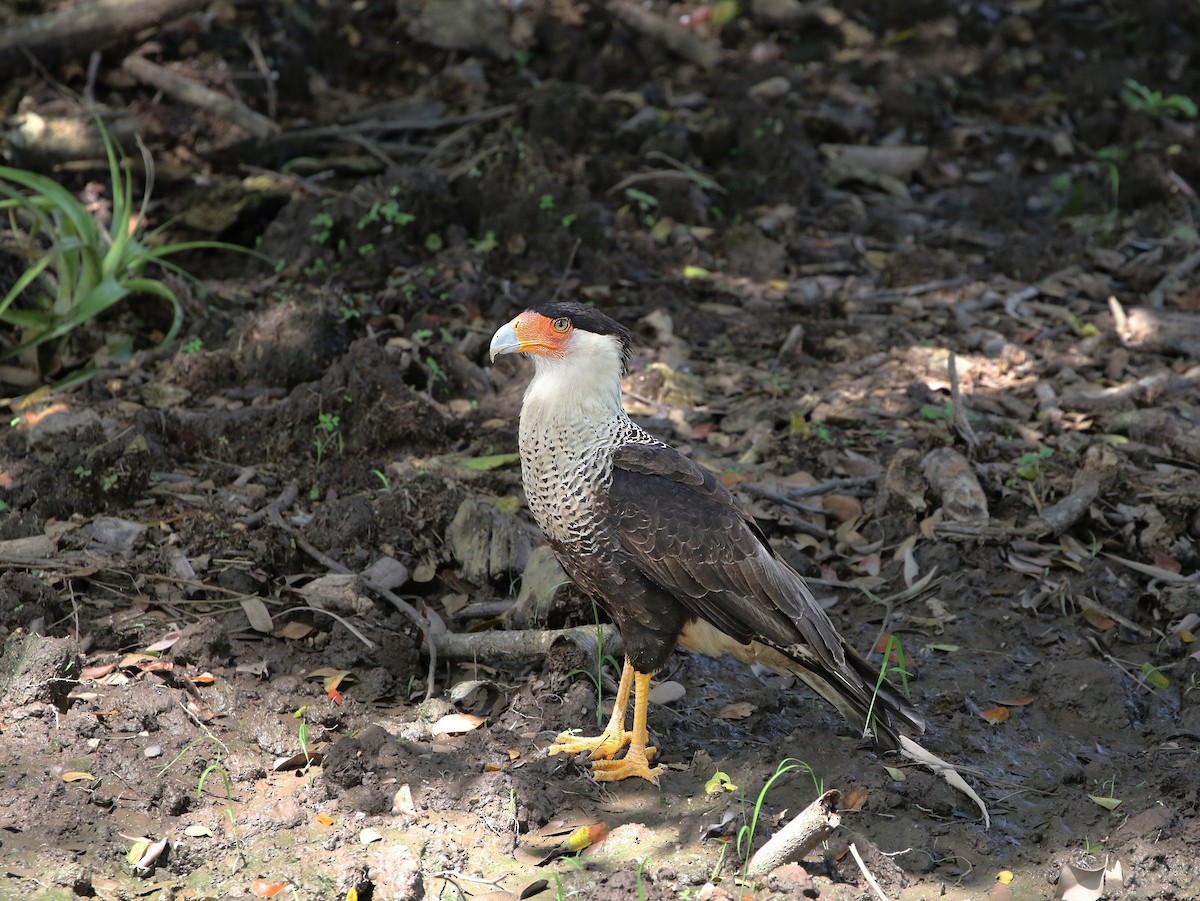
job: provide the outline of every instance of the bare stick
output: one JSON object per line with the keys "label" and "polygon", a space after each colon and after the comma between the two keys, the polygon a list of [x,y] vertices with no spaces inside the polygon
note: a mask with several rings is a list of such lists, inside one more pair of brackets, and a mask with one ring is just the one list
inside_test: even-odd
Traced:
{"label": "bare stick", "polygon": [[189,78],[139,56],[127,56],[122,63],[122,68],[144,83],[153,87],[180,101],[210,112],[239,126],[260,140],[268,137],[278,131],[278,127],[271,119],[249,108],[234,98],[204,86]]}
{"label": "bare stick", "polygon": [[960,434],[973,451],[980,446],[980,440],[967,419],[966,411],[961,398],[956,362],[956,355],[951,351],[948,356],[948,364],[952,401],[954,421]]}
{"label": "bare stick", "polygon": [[824,841],[839,827],[841,820],[837,809],[841,799],[840,791],[832,788],[816,799],[786,825],[772,836],[769,841],[752,856],[747,866],[746,874],[750,877],[763,876],[790,860],[799,860],[819,844]]}
{"label": "bare stick", "polygon": [[855,844],[851,843],[849,848],[855,861],[868,884],[880,901],[888,901],[887,897],[874,877],[867,868],[863,859]]}
{"label": "bare stick", "polygon": [[118,38],[205,7],[208,0],[96,0],[90,3],[65,7],[54,12],[17,22],[0,30],[0,74],[29,67],[28,55],[58,58],[68,53],[81,55],[103,47]]}
{"label": "bare stick", "polygon": [[[445,657],[452,659],[470,659],[479,658],[498,659],[527,658],[545,655],[556,641],[565,640],[573,643],[587,654],[595,654],[599,646],[596,626],[580,626],[566,629],[548,631],[540,629],[513,631],[491,631],[471,633],[442,633],[432,636],[432,644]],[[613,627],[603,624],[600,628],[605,652],[621,653],[621,638]]]}

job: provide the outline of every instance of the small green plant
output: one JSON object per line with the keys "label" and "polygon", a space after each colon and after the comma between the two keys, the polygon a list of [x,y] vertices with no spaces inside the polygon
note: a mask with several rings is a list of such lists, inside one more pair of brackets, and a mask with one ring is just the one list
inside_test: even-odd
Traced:
{"label": "small green plant", "polygon": [[37,173],[0,165],[0,212],[7,213],[8,229],[20,254],[32,262],[0,299],[0,322],[21,332],[20,339],[0,354],[1,361],[27,349],[60,340],[131,295],[148,295],[165,301],[172,308],[172,322],[159,344],[172,342],[182,325],[183,308],[175,291],[146,271],[155,265],[188,280],[192,276],[169,259],[182,252],[198,249],[221,249],[251,252],[234,245],[209,240],[162,243],[163,226],[146,232],[147,212],[152,194],[154,166],[148,150],[139,142],[146,174],[141,200],[135,203],[133,181],[118,147],[98,115],[93,114],[105,149],[112,199],[107,228],[97,221],[88,207],[55,180]]}
{"label": "small green plant", "polygon": [[596,713],[597,723],[604,724],[603,702],[604,698],[603,689],[603,669],[606,664],[610,665],[616,670],[620,670],[621,666],[612,655],[604,653],[604,628],[600,621],[599,608],[593,599],[592,604],[597,640],[594,671],[579,669],[569,671],[566,676],[583,675],[592,681],[596,689],[597,701]]}
{"label": "small green plant", "polygon": [[625,196],[637,205],[643,216],[643,220],[646,225],[653,225],[656,218],[655,214],[659,206],[659,201],[654,196],[635,188],[630,187],[625,189]]}
{"label": "small green plant", "polygon": [[331,215],[327,212],[322,211],[314,215],[309,223],[315,229],[311,235],[311,240],[315,243],[323,245],[327,243],[331,237],[334,221]]}
{"label": "small green plant", "polygon": [[1048,470],[1046,465],[1054,455],[1054,449],[1047,447],[1041,447],[1035,452],[1027,452],[1018,459],[1015,472],[1018,477],[1027,481],[1035,481],[1044,475]]}
{"label": "small green plant", "polygon": [[550,211],[554,209],[555,205],[555,196],[551,193],[544,193],[539,198],[539,208],[544,211]]}
{"label": "small green plant", "polygon": [[393,200],[381,203],[373,203],[368,212],[361,217],[356,224],[356,228],[361,231],[374,224],[387,224],[401,226],[414,222],[416,217],[412,214],[401,210],[397,202]]}
{"label": "small green plant", "polygon": [[769,791],[778,780],[793,770],[802,769],[809,773],[819,796],[824,793],[823,784],[810,765],[803,761],[793,758],[786,758],[778,764],[775,772],[764,784],[757,797],[749,822],[740,828],[736,840],[736,848],[740,856],[748,863],[752,852],[761,810]]}
{"label": "small green plant", "polygon": [[908,680],[909,673],[906,668],[905,658],[901,642],[893,635],[889,634],[884,648],[883,657],[864,723],[864,737],[874,734],[874,708],[880,692],[890,671],[895,671],[901,676],[902,688],[905,695],[909,693]]}
{"label": "small green plant", "polygon": [[570,229],[571,227],[578,217],[576,213],[570,213],[562,216],[560,220],[561,226],[565,229]]}
{"label": "small green plant", "polygon": [[1176,94],[1164,95],[1162,91],[1153,90],[1131,78],[1126,78],[1120,97],[1127,107],[1134,112],[1157,118],[1176,118],[1195,119],[1198,114],[1197,104],[1187,96]]}
{"label": "small green plant", "polygon": [[344,451],[344,438],[340,429],[340,417],[334,414],[326,413],[319,413],[318,418],[318,423],[316,427],[316,437],[315,441],[317,464],[320,465],[326,451],[332,446],[336,448],[340,456]]}
{"label": "small green plant", "polygon": [[1098,160],[1105,164],[1108,172],[1110,191],[1110,208],[1107,215],[1113,219],[1117,218],[1119,211],[1120,173],[1119,165],[1126,159],[1126,153],[1124,149],[1115,145],[1110,145],[1099,150],[1096,155]]}
{"label": "small green plant", "polygon": [[638,901],[646,901],[646,892],[643,879],[644,868],[649,860],[648,856],[639,861],[636,871],[636,888]]}
{"label": "small green plant", "polygon": [[377,469],[370,470],[381,482],[385,493],[391,493],[392,487],[388,478],[385,473]]}
{"label": "small green plant", "polygon": [[203,348],[203,340],[199,337],[195,337],[185,343],[182,347],[182,349],[185,354],[195,354],[200,352]]}
{"label": "small green plant", "polygon": [[93,475],[93,471],[89,468],[87,468],[82,465],[78,465],[73,472],[75,476],[81,479],[85,479],[89,478]]}

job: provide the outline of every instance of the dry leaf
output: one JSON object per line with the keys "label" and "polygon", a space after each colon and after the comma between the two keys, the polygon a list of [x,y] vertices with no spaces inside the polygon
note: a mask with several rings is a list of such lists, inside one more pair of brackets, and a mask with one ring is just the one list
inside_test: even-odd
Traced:
{"label": "dry leaf", "polygon": [[62,774],[62,780],[67,783],[82,781],[95,781],[96,777],[90,773],[77,771],[69,771]]}
{"label": "dry leaf", "polygon": [[843,794],[841,809],[845,811],[856,811],[861,809],[869,795],[869,790],[862,786],[856,786]]}
{"label": "dry leaf", "polygon": [[987,710],[980,711],[980,715],[986,720],[994,724],[1002,723],[1007,720],[1009,716],[1009,712],[1007,708],[1003,706],[998,706]]}
{"label": "dry leaf", "polygon": [[243,597],[240,601],[241,606],[247,618],[252,629],[263,634],[270,634],[274,628],[271,614],[263,601],[256,597]]}
{"label": "dry leaf", "polygon": [[733,720],[745,719],[754,713],[757,709],[756,705],[746,702],[735,702],[725,706],[716,714],[716,718],[720,719]]}
{"label": "dry leaf", "polygon": [[472,714],[456,713],[451,713],[442,717],[430,727],[432,736],[462,734],[478,729],[485,721],[483,718]]}

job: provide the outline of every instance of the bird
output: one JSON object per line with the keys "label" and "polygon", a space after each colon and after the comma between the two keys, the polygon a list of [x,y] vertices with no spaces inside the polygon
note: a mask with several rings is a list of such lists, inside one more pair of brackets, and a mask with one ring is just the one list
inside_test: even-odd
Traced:
{"label": "bird", "polygon": [[[611,718],[599,736],[557,735],[548,753],[589,753],[597,782],[641,777],[657,784],[664,768],[653,763],[659,752],[649,743],[648,704],[652,677],[666,667],[676,646],[717,657],[725,654],[801,678],[882,748],[896,748],[901,725],[923,733],[925,721],[908,699],[842,638],[800,575],[776,554],[754,517],[714,474],[636,424],[622,406],[622,383],[632,352],[632,333],[608,315],[575,300],[536,303],[496,330],[490,344],[491,361],[504,354],[523,354],[535,364],[520,409],[518,440],[524,491],[529,509],[568,576],[604,609],[622,636],[625,657]],[[634,695],[632,728],[627,728],[630,694]]]}

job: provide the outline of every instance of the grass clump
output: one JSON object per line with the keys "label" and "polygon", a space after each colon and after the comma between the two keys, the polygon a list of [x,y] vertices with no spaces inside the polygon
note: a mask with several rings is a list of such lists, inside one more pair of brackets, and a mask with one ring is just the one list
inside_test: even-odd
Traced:
{"label": "grass clump", "polygon": [[119,148],[96,115],[104,147],[111,190],[111,213],[106,224],[66,188],[51,177],[21,169],[0,165],[0,217],[6,218],[9,250],[29,263],[0,301],[0,322],[17,333],[0,352],[0,360],[11,358],[27,350],[62,340],[130,296],[145,295],[161,299],[171,307],[171,324],[159,345],[175,339],[183,321],[183,308],[175,289],[152,275],[152,265],[189,279],[191,275],[169,259],[181,252],[202,249],[247,250],[238,246],[210,240],[164,243],[160,240],[164,226],[147,231],[144,224],[153,186],[153,162],[147,149],[138,141],[147,172],[141,199],[135,199],[132,173]]}

